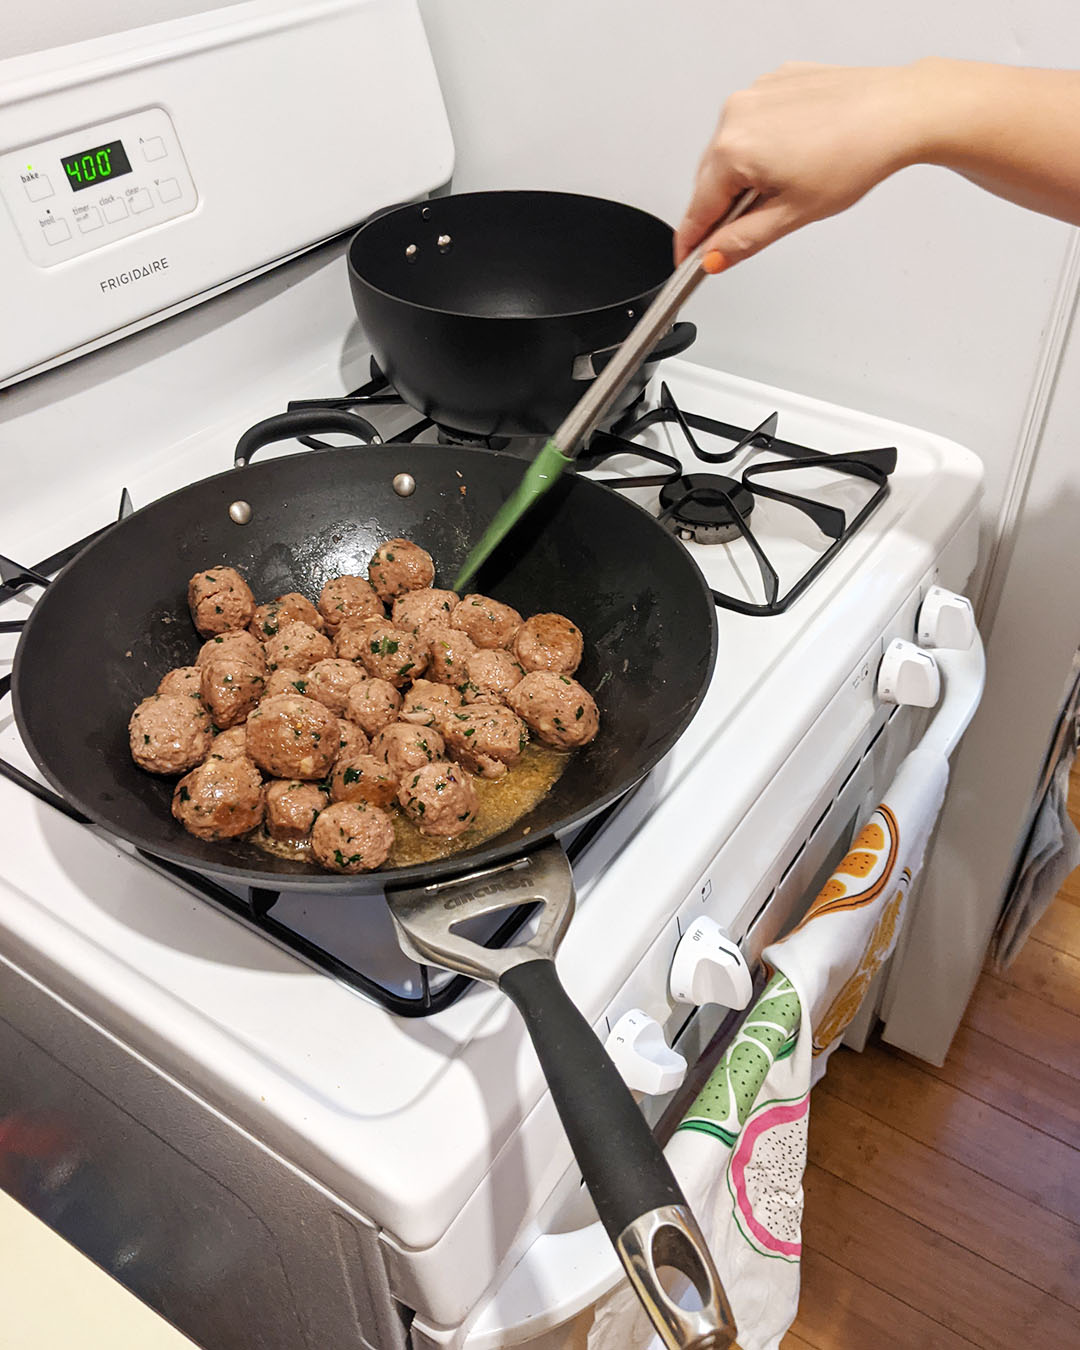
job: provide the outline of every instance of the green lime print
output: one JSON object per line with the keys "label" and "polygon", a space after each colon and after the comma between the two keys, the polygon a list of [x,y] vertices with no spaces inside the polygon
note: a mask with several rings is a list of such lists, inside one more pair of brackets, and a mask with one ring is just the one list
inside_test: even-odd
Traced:
{"label": "green lime print", "polygon": [[772,1064],[791,1053],[797,1038],[800,1015],[800,1002],[792,984],[780,971],[771,979],[678,1128],[695,1130],[715,1135],[729,1145],[733,1145],[750,1113]]}

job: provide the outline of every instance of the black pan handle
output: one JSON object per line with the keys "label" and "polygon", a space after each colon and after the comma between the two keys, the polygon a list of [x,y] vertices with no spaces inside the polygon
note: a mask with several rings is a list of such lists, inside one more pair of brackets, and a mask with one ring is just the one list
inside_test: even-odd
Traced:
{"label": "black pan handle", "polygon": [[255,424],[242,435],[236,446],[234,461],[237,467],[245,467],[259,450],[270,444],[302,436],[341,432],[353,435],[368,444],[381,444],[381,438],[373,425],[365,419],[351,412],[327,408],[295,410],[267,418]]}
{"label": "black pan handle", "polygon": [[[680,320],[653,347],[646,359],[647,363],[657,362],[680,354],[688,349],[696,339],[697,333],[696,324]],[[578,380],[589,380],[599,374],[619,349],[621,344],[615,345],[576,357],[573,363],[573,379]]]}
{"label": "black pan handle", "polygon": [[[640,1109],[588,1023],[563,989],[551,959],[536,959],[512,967],[500,977],[499,986],[516,1005],[525,1022],[570,1143],[599,1216],[644,1306],[669,1347],[698,1350],[732,1345],[736,1326],[706,1244],[679,1186]],[[664,1290],[657,1270],[665,1265],[680,1271],[696,1289],[702,1307],[695,1311],[684,1310]]]}

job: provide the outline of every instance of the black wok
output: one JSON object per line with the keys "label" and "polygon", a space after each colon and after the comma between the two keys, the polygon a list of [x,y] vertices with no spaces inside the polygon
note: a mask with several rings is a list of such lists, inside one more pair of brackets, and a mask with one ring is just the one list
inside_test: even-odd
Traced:
{"label": "black wok", "polygon": [[[458,194],[398,208],[369,221],[353,237],[347,255],[354,306],[379,365],[402,398],[443,427],[475,435],[550,435],[622,341],[673,270],[672,229],[663,221],[634,207],[594,197],[554,192],[504,191]],[[654,363],[685,349],[696,335],[692,324],[679,324],[662,338],[612,410],[616,415],[639,397]]]}

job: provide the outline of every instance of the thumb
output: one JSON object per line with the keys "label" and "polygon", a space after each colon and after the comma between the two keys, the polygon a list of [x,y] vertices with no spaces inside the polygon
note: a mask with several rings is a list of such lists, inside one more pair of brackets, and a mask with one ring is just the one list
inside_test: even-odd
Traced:
{"label": "thumb", "polygon": [[758,202],[737,219],[715,231],[707,240],[705,247],[707,253],[718,252],[722,255],[722,264],[710,270],[722,270],[748,258],[795,228],[796,222],[787,203],[778,198]]}

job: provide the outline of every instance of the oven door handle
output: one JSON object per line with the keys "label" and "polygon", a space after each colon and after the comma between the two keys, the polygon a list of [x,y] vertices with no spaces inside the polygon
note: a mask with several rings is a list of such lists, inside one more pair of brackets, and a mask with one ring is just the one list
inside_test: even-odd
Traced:
{"label": "oven door handle", "polygon": [[944,692],[935,714],[919,742],[917,750],[938,753],[947,760],[955,749],[979,706],[985,682],[985,653],[981,637],[976,629],[971,645],[966,649],[932,649],[931,653],[943,677]]}

